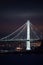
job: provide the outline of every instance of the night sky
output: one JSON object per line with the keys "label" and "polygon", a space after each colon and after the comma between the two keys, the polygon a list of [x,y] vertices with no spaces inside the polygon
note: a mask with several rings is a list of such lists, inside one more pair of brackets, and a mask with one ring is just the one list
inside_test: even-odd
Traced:
{"label": "night sky", "polygon": [[29,19],[31,23],[32,23],[37,26],[39,30],[41,30],[42,33],[43,31],[43,3],[39,1],[40,2],[35,1],[37,2],[33,1],[17,1],[15,0],[14,2],[12,1],[0,1],[0,33],[10,33],[17,29],[17,28],[23,24]]}

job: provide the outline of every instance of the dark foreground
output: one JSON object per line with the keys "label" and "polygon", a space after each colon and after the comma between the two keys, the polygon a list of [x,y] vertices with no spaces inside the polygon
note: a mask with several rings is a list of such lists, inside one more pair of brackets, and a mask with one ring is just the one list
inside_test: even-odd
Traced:
{"label": "dark foreground", "polygon": [[42,46],[38,48],[33,51],[34,50],[22,52],[12,52],[4,53],[0,53],[0,65],[3,65],[1,64],[6,65],[43,65],[43,43],[42,41]]}
{"label": "dark foreground", "polygon": [[35,53],[37,52],[32,52],[28,51],[30,52],[26,51],[28,52],[19,52],[7,53],[0,54],[0,65],[4,64],[4,65],[8,64],[7,65],[11,64],[9,65],[43,65],[43,53],[37,53],[39,52]]}

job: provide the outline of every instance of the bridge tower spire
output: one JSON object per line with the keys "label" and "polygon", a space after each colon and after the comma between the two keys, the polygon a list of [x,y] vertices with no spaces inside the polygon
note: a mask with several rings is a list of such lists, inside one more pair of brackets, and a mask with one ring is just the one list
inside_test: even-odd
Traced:
{"label": "bridge tower spire", "polygon": [[29,40],[29,41],[26,41],[26,50],[30,50],[30,22],[29,19],[26,24],[27,24],[27,40]]}

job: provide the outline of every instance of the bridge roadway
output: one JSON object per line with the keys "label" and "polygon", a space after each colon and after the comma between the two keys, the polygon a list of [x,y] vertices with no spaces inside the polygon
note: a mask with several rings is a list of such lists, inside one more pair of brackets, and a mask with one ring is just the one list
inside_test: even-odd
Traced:
{"label": "bridge roadway", "polygon": [[39,41],[39,42],[43,40],[37,39],[29,39],[31,40],[23,39],[14,39],[12,40],[0,40],[0,42],[27,42],[25,41],[35,42]]}

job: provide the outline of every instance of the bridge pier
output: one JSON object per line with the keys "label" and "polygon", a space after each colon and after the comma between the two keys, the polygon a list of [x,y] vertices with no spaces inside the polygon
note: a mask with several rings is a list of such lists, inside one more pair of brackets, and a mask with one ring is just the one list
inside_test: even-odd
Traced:
{"label": "bridge pier", "polygon": [[[30,40],[30,21],[28,20],[26,24],[27,24],[27,40]],[[30,41],[26,41],[26,50],[30,50]]]}

